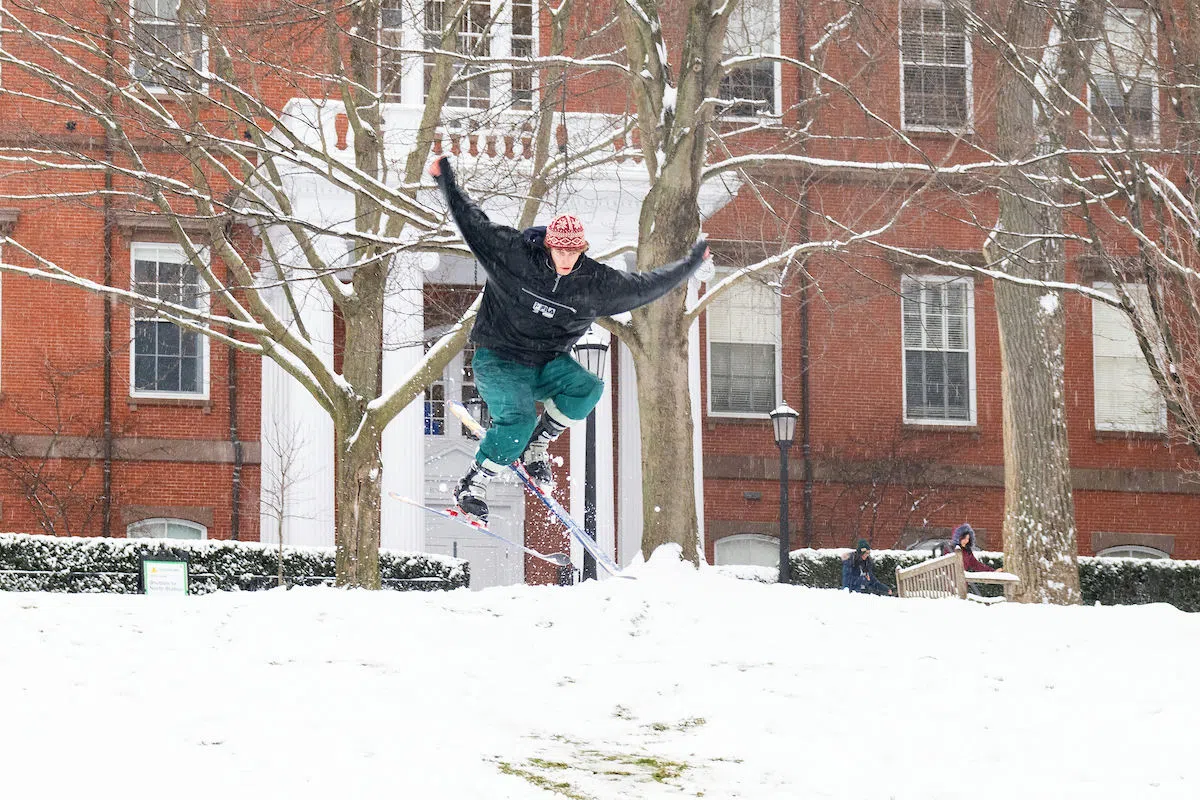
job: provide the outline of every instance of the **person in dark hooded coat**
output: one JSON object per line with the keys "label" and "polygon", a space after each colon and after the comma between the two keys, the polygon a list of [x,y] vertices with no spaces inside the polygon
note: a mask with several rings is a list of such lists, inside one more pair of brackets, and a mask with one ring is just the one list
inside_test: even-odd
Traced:
{"label": "person in dark hooded coat", "polygon": [[951,542],[952,551],[960,553],[962,559],[964,572],[990,572],[997,570],[980,562],[973,553],[973,541],[974,531],[968,523],[963,523],[954,529]]}
{"label": "person in dark hooded coat", "polygon": [[892,595],[892,589],[875,578],[874,564],[870,554],[870,544],[864,539],[860,539],[854,552],[844,558],[842,573],[842,587],[852,592],[886,595]]}
{"label": "person in dark hooded coat", "polygon": [[[440,188],[459,231],[487,276],[482,299],[470,338],[477,345],[472,364],[477,390],[489,409],[492,423],[476,452],[475,462],[455,489],[455,498],[464,513],[487,524],[486,489],[491,479],[520,457],[531,479],[545,490],[554,486],[547,448],[565,429],[586,418],[603,393],[603,382],[570,356],[571,349],[597,318],[630,311],[660,298],[685,281],[711,256],[705,239],[698,240],[686,258],[647,272],[623,272],[599,263],[585,255],[588,244],[582,222],[572,214],[558,214],[548,226],[519,230],[492,222],[456,183],[448,158],[438,158],[428,170]],[[543,414],[537,416],[535,402],[543,403]]]}

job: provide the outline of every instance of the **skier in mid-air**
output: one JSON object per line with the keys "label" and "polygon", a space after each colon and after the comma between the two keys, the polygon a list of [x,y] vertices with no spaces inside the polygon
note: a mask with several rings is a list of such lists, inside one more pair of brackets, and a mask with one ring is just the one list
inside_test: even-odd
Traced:
{"label": "skier in mid-air", "polygon": [[[492,222],[456,183],[448,159],[442,156],[428,170],[440,186],[457,227],[487,276],[483,298],[470,338],[477,346],[472,363],[477,391],[487,405],[493,422],[478,447],[474,463],[455,489],[455,499],[463,512],[487,524],[487,483],[520,456],[531,479],[544,490],[554,486],[547,448],[565,429],[586,418],[603,393],[603,382],[568,355],[596,318],[629,311],[660,298],[691,276],[710,255],[705,239],[697,241],[687,258],[651,271],[632,273],[612,269],[586,256],[587,243],[582,224],[575,215],[558,214],[547,227],[532,227],[522,232]],[[537,417],[535,401],[543,402],[543,413]]]}

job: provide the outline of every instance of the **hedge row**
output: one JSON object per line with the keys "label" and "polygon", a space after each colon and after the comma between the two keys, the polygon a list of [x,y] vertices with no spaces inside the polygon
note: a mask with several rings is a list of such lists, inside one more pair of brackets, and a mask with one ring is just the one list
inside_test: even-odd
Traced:
{"label": "hedge row", "polygon": [[[1200,611],[1200,561],[1095,557],[1079,557],[1080,584],[1084,604],[1129,605],[1161,602],[1170,604],[1184,611]],[[815,550],[804,549],[791,552],[791,583],[816,588],[841,588],[842,556],[850,551],[843,549]],[[876,550],[872,552],[878,579],[895,589],[895,573],[897,569],[914,565],[930,557],[926,552]],[[980,560],[989,566],[1002,567],[1000,553],[976,553]],[[981,586],[982,594],[1002,594],[1001,586]]]}
{"label": "hedge row", "polygon": [[[243,591],[271,588],[278,585],[279,549],[276,545],[220,540],[119,539],[66,537],[20,534],[0,534],[0,591],[26,591],[137,593],[141,558],[147,556],[189,561],[189,588],[192,593],[201,594],[222,590]],[[469,564],[457,558],[385,550],[380,552],[380,571],[384,588],[403,590],[427,590],[461,588],[469,585]],[[283,547],[283,576],[288,585],[332,585],[336,578],[334,547]]]}

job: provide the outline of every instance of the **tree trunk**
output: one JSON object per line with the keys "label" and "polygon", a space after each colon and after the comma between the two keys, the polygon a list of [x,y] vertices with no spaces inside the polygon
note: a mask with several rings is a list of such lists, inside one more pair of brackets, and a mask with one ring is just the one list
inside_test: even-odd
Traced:
{"label": "tree trunk", "polygon": [[382,467],[379,438],[363,438],[364,431],[359,432],[360,438],[352,444],[347,445],[346,426],[337,425],[335,433],[337,458],[335,485],[336,517],[336,557],[337,585],[374,589],[381,587],[378,563],[381,525],[381,485]]}
{"label": "tree trunk", "polygon": [[692,411],[688,379],[688,342],[686,329],[682,330],[676,304],[681,302],[678,291],[645,310],[656,318],[651,329],[657,332],[644,346],[631,348],[636,369],[642,446],[643,525],[642,552],[647,559],[659,545],[674,542],[682,545],[684,559],[698,564],[698,522],[695,497]]}
{"label": "tree trunk", "polygon": [[1064,324],[1062,308],[1048,315],[1040,305],[1040,290],[995,280],[995,298],[1000,335],[1002,370],[1003,426],[1005,468],[1004,569],[1021,577],[1013,598],[1022,602],[1079,603],[1081,598],[1077,562],[1077,548],[1064,401]]}
{"label": "tree trunk", "polygon": [[[1001,350],[1005,484],[1005,515],[1003,529],[1005,569],[1021,577],[1013,598],[1023,602],[1079,603],[1080,599],[1076,536],[1066,421],[1064,372],[1065,318],[1058,292],[996,279],[994,289]],[[1063,164],[1049,159],[1028,173],[1018,166],[1004,170],[1000,183],[998,232],[985,254],[1010,275],[1047,281],[1065,280],[1065,253],[1062,243],[1061,183],[1055,179]],[[1035,116],[1039,107],[1017,65],[1001,60],[997,120],[999,156],[1009,160],[1027,158],[1045,148],[1057,148],[1061,135],[1048,115]],[[1045,9],[1034,3],[1017,2],[1009,19],[1008,40],[1025,53],[1036,53],[1046,46]]]}

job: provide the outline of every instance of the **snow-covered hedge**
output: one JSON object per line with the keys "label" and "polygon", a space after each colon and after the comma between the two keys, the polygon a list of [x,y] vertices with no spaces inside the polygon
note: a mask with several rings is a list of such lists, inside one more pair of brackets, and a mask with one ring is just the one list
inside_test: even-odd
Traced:
{"label": "snow-covered hedge", "polygon": [[[279,561],[278,546],[222,540],[190,541],[185,540],[80,538],[21,534],[0,534],[0,590],[14,591],[99,592],[136,593],[142,555],[188,560],[190,575],[190,592],[199,594],[222,590],[254,590],[276,587]],[[385,588],[404,590],[428,590],[467,587],[469,578],[468,564],[462,559],[386,550],[380,553],[381,578]],[[291,584],[333,584],[335,572],[334,547],[283,547],[284,579]]]}
{"label": "snow-covered hedge", "polygon": [[[1170,604],[1184,611],[1200,611],[1200,561],[1095,557],[1079,557],[1081,589],[1084,604],[1125,605],[1161,602]],[[816,588],[841,588],[842,556],[850,551],[846,549],[800,549],[791,552],[791,583]],[[878,579],[894,588],[896,569],[913,565],[930,557],[926,551],[873,550],[872,555],[875,562]],[[1002,553],[976,552],[981,562],[994,567],[1002,567]],[[983,594],[999,594],[1002,587],[982,585]]]}

